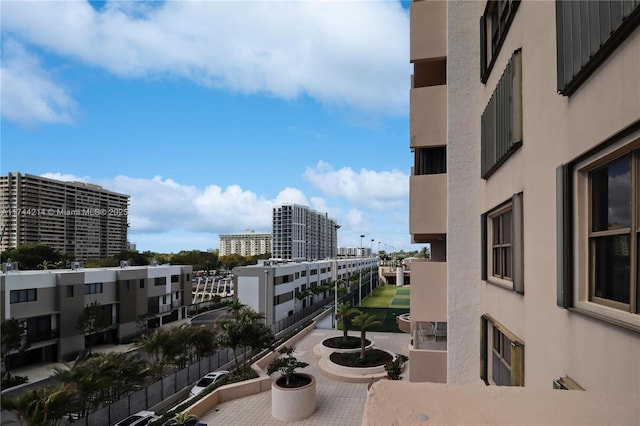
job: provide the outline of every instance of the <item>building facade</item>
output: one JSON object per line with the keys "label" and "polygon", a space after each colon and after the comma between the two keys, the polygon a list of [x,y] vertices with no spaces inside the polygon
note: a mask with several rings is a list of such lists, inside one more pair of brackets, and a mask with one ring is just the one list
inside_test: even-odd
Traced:
{"label": "building facade", "polygon": [[272,253],[272,235],[268,233],[256,233],[253,231],[247,231],[247,232],[235,234],[220,234],[219,252],[219,256],[223,256],[233,254],[238,254],[244,256],[257,256]]}
{"label": "building facade", "polygon": [[26,323],[26,339],[31,347],[12,362],[13,366],[42,362],[72,359],[86,348],[86,337],[76,328],[79,316],[85,307],[95,302],[111,317],[111,325],[107,330],[92,337],[93,341],[107,343],[120,343],[129,341],[145,327],[153,328],[188,317],[187,307],[191,304],[191,266],[124,266],[120,268],[83,268],[79,264],[75,269],[35,271],[11,271],[0,274],[0,316],[2,320],[17,319]]}
{"label": "building facade", "polygon": [[[339,259],[305,262],[292,262],[271,260],[263,261],[255,265],[234,268],[234,287],[236,291],[234,297],[257,312],[265,314],[267,324],[272,324],[282,320],[305,308],[309,305],[328,299],[334,300],[335,294],[333,287],[325,291],[313,290],[327,284],[331,284],[339,280],[345,280],[361,271],[369,270],[371,275],[377,275],[378,259],[370,257]],[[307,291],[307,296],[301,300],[297,297],[300,293]]]}
{"label": "building facade", "polygon": [[325,213],[316,212],[308,207],[295,204],[286,204],[273,209],[272,228],[272,238],[273,250],[272,257],[278,259],[299,261],[335,258],[337,251],[337,230],[340,226]]}
{"label": "building facade", "polygon": [[[481,383],[542,389],[569,388],[603,392],[638,392],[640,385],[640,109],[640,1],[551,2],[521,1],[450,2],[425,0],[410,3],[410,51],[413,73],[410,94],[410,146],[415,158],[410,179],[410,232],[413,242],[431,245],[431,260],[411,264],[411,328],[415,343],[410,354],[410,380],[462,384]],[[430,347],[429,330],[432,323],[446,322],[448,336],[445,347]]]}
{"label": "building facade", "polygon": [[10,173],[6,176],[0,176],[1,241],[0,247],[2,251],[22,245],[38,243],[49,246],[62,253],[73,254],[76,259],[94,259],[111,257],[127,249],[128,214],[129,196],[106,190],[99,186],[80,182],[65,182],[27,174]]}

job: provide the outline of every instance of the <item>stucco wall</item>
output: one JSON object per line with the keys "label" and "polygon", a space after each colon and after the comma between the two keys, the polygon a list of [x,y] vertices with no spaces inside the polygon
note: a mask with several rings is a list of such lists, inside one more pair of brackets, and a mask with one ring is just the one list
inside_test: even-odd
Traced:
{"label": "stucco wall", "polygon": [[447,246],[448,364],[447,381],[453,385],[479,382],[479,357],[480,279],[480,255],[479,251],[480,229],[477,185],[480,167],[479,143],[481,110],[474,97],[479,79],[479,55],[478,22],[484,7],[484,2],[448,1],[447,6],[448,48],[447,65],[448,107],[448,141],[447,164],[448,187]]}
{"label": "stucco wall", "polygon": [[[640,391],[640,337],[636,333],[556,307],[557,260],[556,243],[556,168],[593,148],[640,118],[640,28],[634,31],[570,98],[557,94],[555,2],[522,2],[486,84],[480,83],[478,18],[482,15],[485,2],[448,2],[448,188],[448,298],[449,320],[448,382],[454,384],[471,383],[479,379],[479,315],[485,311],[525,342],[525,383],[527,387],[550,388],[554,379],[569,375],[587,390],[604,391]],[[513,51],[521,47],[522,54],[523,146],[486,181],[479,178],[480,118]],[[507,289],[480,281],[480,215],[509,199],[517,192],[523,192],[524,214],[524,271],[525,295],[518,295]]]}

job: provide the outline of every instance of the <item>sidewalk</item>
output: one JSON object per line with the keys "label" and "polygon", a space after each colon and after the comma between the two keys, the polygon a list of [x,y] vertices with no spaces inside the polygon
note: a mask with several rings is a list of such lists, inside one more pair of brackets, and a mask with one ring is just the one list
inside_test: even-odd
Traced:
{"label": "sidewalk", "polygon": [[[315,413],[310,417],[300,421],[287,423],[276,419],[271,415],[271,390],[254,395],[218,404],[215,408],[200,419],[201,423],[211,425],[242,426],[250,425],[273,426],[281,426],[289,424],[325,426],[329,425],[340,426],[361,426],[368,393],[368,383],[349,383],[328,378],[318,367],[319,358],[313,352],[313,347],[326,338],[342,334],[343,332],[324,328],[331,325],[331,316],[329,315],[318,323],[315,329],[296,344],[296,357],[310,365],[301,371],[314,375],[316,379],[317,404]],[[367,338],[373,340],[375,346],[397,353],[408,355],[408,346],[411,336],[405,333],[367,332]],[[405,381],[408,376],[409,362],[403,375]],[[357,332],[349,332],[350,335],[359,336]]]}
{"label": "sidewalk", "polygon": [[[28,383],[31,384],[50,378],[54,373],[53,369],[56,367],[65,368],[73,365],[73,360],[67,363],[61,362],[53,362],[36,364],[17,368],[11,370],[12,375],[17,376],[28,376]],[[128,344],[126,345],[101,345],[97,346],[92,349],[92,353],[107,353],[116,352],[121,353],[128,352],[136,348],[134,344]]]}
{"label": "sidewalk", "polygon": [[[28,384],[33,384],[40,381],[48,379],[54,374],[53,368],[58,367],[64,368],[72,365],[73,361],[65,363],[63,362],[52,362],[35,364],[17,368],[11,370],[12,375],[17,376],[24,376],[28,377]],[[117,345],[116,344],[98,345],[93,348],[91,352],[98,353],[109,353],[113,352],[124,353],[137,349],[134,343]],[[163,326],[162,328],[176,327],[185,324],[189,324],[192,317],[190,317],[185,319],[169,323]]]}

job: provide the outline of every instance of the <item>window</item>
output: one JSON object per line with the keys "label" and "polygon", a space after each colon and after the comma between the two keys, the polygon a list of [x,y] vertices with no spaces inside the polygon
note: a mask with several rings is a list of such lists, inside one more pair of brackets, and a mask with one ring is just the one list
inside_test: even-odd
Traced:
{"label": "window", "polygon": [[629,153],[589,173],[591,209],[591,228],[589,233],[590,285],[590,299],[615,306],[622,303],[628,310],[631,293],[631,252],[630,248],[632,237],[631,190],[631,173],[632,155]]}
{"label": "window", "polygon": [[415,161],[415,175],[440,174],[446,173],[446,147],[432,147],[430,148],[416,148]]}
{"label": "window", "polygon": [[635,331],[640,331],[640,242],[640,121],[593,149],[557,170],[558,274],[557,305]]}
{"label": "window", "polygon": [[70,298],[74,297],[74,289],[73,285],[67,285],[66,288],[66,295],[69,299]]}
{"label": "window", "polygon": [[180,278],[179,275],[171,275],[171,282],[174,283],[180,282]]}
{"label": "window", "polygon": [[521,147],[523,142],[522,131],[522,70],[521,49],[514,52],[491,97],[481,116],[481,178],[487,179],[514,153]]}
{"label": "window", "polygon": [[37,289],[23,289],[21,290],[10,290],[10,304],[37,301]]}
{"label": "window", "polygon": [[284,303],[293,299],[294,297],[294,291],[291,291],[286,293],[274,296],[274,305],[278,305]]}
{"label": "window", "polygon": [[484,13],[480,20],[480,49],[481,79],[482,83],[486,83],[508,32],[516,12],[520,4],[520,0],[493,0],[487,2]]}
{"label": "window", "polygon": [[510,207],[508,210],[496,215],[491,218],[492,222],[492,275],[497,277],[511,280],[512,274],[512,211]]}
{"label": "window", "polygon": [[524,386],[524,342],[487,314],[481,317],[481,378],[488,384],[492,384],[500,386]]}
{"label": "window", "polygon": [[144,279],[140,279],[139,282],[139,287],[140,289],[144,289],[145,288],[145,284]]}
{"label": "window", "polygon": [[513,195],[511,199],[485,214],[481,217],[482,225],[482,279],[486,281],[506,287],[518,293],[524,294],[523,217],[523,193]]}
{"label": "window", "polygon": [[103,292],[103,284],[101,283],[90,283],[84,285],[85,291],[85,295],[92,294],[98,294]]}
{"label": "window", "polygon": [[557,72],[557,85],[559,93],[566,96],[572,95],[585,80],[591,75],[640,23],[640,1],[603,0],[601,1],[556,1]]}
{"label": "window", "polygon": [[154,286],[162,286],[166,285],[166,277],[156,277],[158,278],[154,278]]}

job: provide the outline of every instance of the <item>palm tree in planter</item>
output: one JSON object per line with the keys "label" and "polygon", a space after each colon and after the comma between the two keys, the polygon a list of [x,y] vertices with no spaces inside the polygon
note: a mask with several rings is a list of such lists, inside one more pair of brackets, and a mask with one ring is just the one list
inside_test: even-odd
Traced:
{"label": "palm tree in planter", "polygon": [[343,340],[345,343],[348,339],[348,330],[349,320],[360,312],[356,308],[352,308],[349,302],[341,302],[337,307],[336,316],[336,320],[340,321],[342,322],[343,336]]}
{"label": "palm tree in planter", "polygon": [[294,355],[295,347],[288,347],[284,346],[278,352],[282,355],[277,358],[268,366],[267,374],[271,375],[277,372],[280,372],[280,377],[272,382],[272,415],[277,419],[285,421],[295,421],[304,419],[312,415],[316,407],[316,381],[314,376],[308,374],[295,372],[297,368],[306,368],[309,364],[298,360]]}
{"label": "palm tree in planter", "polygon": [[366,351],[366,330],[370,328],[381,324],[381,322],[375,319],[374,315],[365,312],[357,311],[359,312],[353,319],[353,325],[360,329],[361,336],[360,338],[361,342],[360,359],[363,360],[365,359]]}

